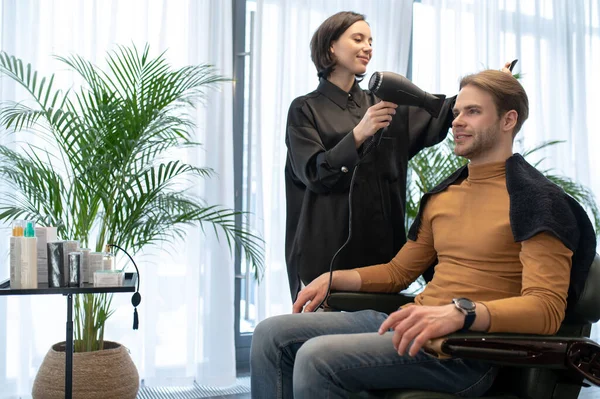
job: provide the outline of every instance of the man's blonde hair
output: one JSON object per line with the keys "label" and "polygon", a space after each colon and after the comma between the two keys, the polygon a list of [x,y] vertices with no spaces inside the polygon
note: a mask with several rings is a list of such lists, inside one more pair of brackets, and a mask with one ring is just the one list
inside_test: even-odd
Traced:
{"label": "man's blonde hair", "polygon": [[460,83],[460,89],[468,85],[472,85],[490,94],[491,95],[497,109],[498,115],[500,117],[510,110],[515,110],[518,115],[517,121],[513,133],[513,137],[517,134],[528,117],[529,111],[528,98],[524,89],[518,80],[509,74],[498,70],[485,70],[480,72],[463,77]]}

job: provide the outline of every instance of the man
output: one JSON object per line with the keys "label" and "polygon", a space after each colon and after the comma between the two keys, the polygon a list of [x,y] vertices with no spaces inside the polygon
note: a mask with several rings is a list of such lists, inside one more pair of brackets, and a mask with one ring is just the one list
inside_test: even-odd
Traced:
{"label": "man", "polygon": [[348,313],[311,313],[326,295],[329,277],[324,273],[301,291],[293,309],[296,314],[273,317],[260,323],[254,333],[251,354],[252,396],[256,398],[342,398],[353,392],[375,389],[407,388],[450,392],[465,396],[482,395],[492,384],[496,370],[484,362],[461,359],[437,359],[421,349],[428,341],[461,330],[546,334],[555,334],[564,318],[568,302],[577,298],[594,255],[595,236],[589,220],[580,206],[512,151],[513,139],[528,116],[528,97],[518,81],[506,73],[488,70],[463,78],[454,108],[453,132],[456,144],[455,153],[471,161],[422,199],[420,212],[409,233],[409,241],[389,263],[333,272],[332,290],[398,292],[406,287],[438,259],[433,279],[415,299],[415,306],[407,306],[389,315],[371,311]]}

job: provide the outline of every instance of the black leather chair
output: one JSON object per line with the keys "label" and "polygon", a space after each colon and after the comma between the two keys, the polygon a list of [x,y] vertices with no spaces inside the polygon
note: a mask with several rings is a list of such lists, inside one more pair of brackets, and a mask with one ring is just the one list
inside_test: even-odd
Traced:
{"label": "black leather chair", "polygon": [[[576,399],[582,386],[600,385],[600,346],[589,338],[592,324],[600,320],[600,256],[596,255],[589,272],[583,292],[571,311],[569,319],[576,322],[564,322],[556,335],[551,336],[511,334],[459,333],[453,334],[443,340],[441,347],[444,353],[451,356],[484,360],[500,366],[498,376],[491,389],[484,397],[491,399]],[[413,297],[396,294],[380,294],[349,292],[333,292],[328,299],[328,305],[332,310],[351,311],[373,309],[390,314],[402,305],[413,301]],[[363,393],[359,397],[395,399],[457,399],[456,395],[426,391],[404,390],[388,390]]]}

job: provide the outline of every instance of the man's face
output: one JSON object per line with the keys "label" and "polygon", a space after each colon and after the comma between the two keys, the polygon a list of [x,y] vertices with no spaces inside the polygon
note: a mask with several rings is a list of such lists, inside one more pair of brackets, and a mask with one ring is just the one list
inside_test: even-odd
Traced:
{"label": "man's face", "polygon": [[470,159],[471,161],[485,159],[485,156],[493,151],[499,143],[500,139],[500,119],[498,116],[496,107],[491,96],[486,92],[475,86],[467,85],[461,89],[458,95],[453,109],[454,119],[452,125],[452,129],[456,146],[454,150],[455,154]]}

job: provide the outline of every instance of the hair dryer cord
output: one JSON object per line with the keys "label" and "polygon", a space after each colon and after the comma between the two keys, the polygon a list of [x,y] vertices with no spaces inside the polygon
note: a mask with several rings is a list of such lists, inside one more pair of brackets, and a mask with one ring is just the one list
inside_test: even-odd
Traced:
{"label": "hair dryer cord", "polygon": [[330,262],[329,273],[329,280],[326,294],[324,298],[314,310],[315,311],[324,306],[325,303],[331,292],[333,274],[334,268],[333,270],[334,263],[337,257],[350,241],[352,236],[352,196],[356,174],[362,160],[364,160],[370,152],[379,146],[382,137],[386,129],[381,129],[373,135],[373,139],[368,143],[365,146],[362,157],[356,165],[353,171],[348,196],[349,213],[348,232],[348,236],[346,240],[333,256]]}

